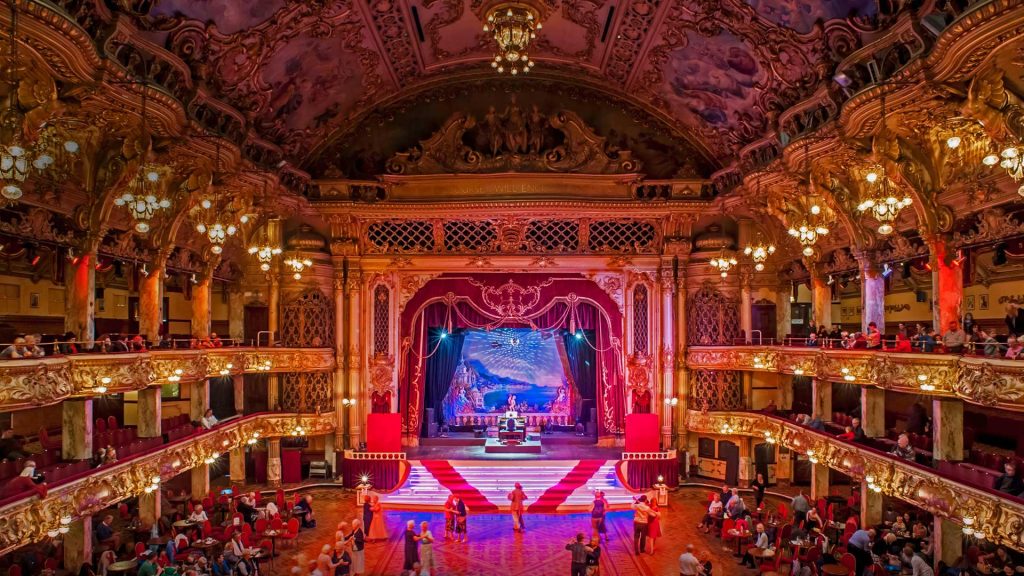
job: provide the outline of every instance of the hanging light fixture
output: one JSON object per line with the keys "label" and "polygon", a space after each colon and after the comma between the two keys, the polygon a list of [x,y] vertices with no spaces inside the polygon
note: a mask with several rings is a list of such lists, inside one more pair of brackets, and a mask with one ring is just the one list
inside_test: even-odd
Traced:
{"label": "hanging light fixture", "polygon": [[11,21],[9,31],[9,50],[7,66],[8,104],[6,110],[0,112],[0,194],[6,201],[15,202],[23,196],[23,185],[32,172],[43,174],[57,163],[58,158],[65,154],[76,154],[80,147],[75,140],[68,138],[61,143],[62,138],[57,134],[55,126],[45,124],[39,128],[39,134],[33,143],[26,135],[26,116],[19,108],[18,97],[20,82],[18,75],[22,70],[19,64],[18,53],[17,3],[11,1]]}
{"label": "hanging light fixture", "polygon": [[727,256],[724,249],[723,249],[717,258],[712,258],[708,263],[719,272],[722,278],[727,277],[730,269],[738,264],[737,260],[731,255]]}
{"label": "hanging light fixture", "polygon": [[497,53],[490,65],[499,73],[504,73],[507,68],[511,74],[528,73],[534,64],[527,54],[530,41],[536,37],[536,31],[542,28],[538,13],[529,6],[517,3],[501,3],[488,12],[483,28],[483,32],[490,32],[497,46]]}
{"label": "hanging light fixture", "polygon": [[312,266],[313,262],[307,258],[300,258],[297,254],[294,257],[287,259],[283,262],[286,266],[290,267],[293,273],[293,278],[299,281],[302,277],[302,271]]}
{"label": "hanging light fixture", "polygon": [[260,264],[260,269],[265,272],[270,270],[274,256],[282,253],[281,247],[272,246],[264,236],[262,241],[249,247],[248,251],[250,255],[254,255]]}
{"label": "hanging light fixture", "polygon": [[[982,161],[984,165],[991,167],[997,165],[1006,170],[1010,177],[1016,182],[1024,178],[1024,148],[1016,146],[1007,146],[998,153],[1000,154],[992,153],[984,157]],[[1024,197],[1024,184],[1018,188],[1018,194]]]}
{"label": "hanging light fixture", "polygon": [[[114,205],[127,207],[130,215],[135,221],[135,230],[143,235],[151,229],[150,222],[159,210],[170,208],[171,204],[165,193],[165,180],[169,171],[169,167],[148,161],[141,164],[137,173],[128,184],[128,190],[114,200]],[[143,144],[144,155],[148,156],[152,150],[152,142],[148,132],[146,99],[146,84],[142,84],[141,129],[142,134],[140,139]]]}
{"label": "hanging light fixture", "polygon": [[[212,245],[211,252],[215,254],[221,254],[226,240],[237,232],[238,228],[233,220],[232,213],[223,206],[219,204],[215,195],[211,193],[206,193],[201,197],[197,206],[193,208],[192,218],[196,223],[196,230],[201,234],[205,234]],[[217,175],[220,156],[220,143],[219,138],[216,142],[216,148],[213,172],[211,176],[211,191],[218,180]],[[250,216],[244,214],[239,219],[240,224],[247,224]]]}
{"label": "hanging light fixture", "polygon": [[[823,209],[815,203],[811,203],[807,214],[802,215],[801,224],[788,228],[788,234],[797,239],[803,248],[802,255],[809,257],[814,254],[814,246],[820,238],[829,234],[830,229],[818,220]],[[809,141],[804,142],[804,171],[807,175],[808,183],[811,183],[811,173],[809,161]]]}
{"label": "hanging light fixture", "polygon": [[[890,188],[889,180],[886,176],[883,165],[879,173],[873,170],[868,172],[866,179],[873,189],[857,207],[858,212],[866,213],[879,223],[877,230],[880,235],[890,235],[894,230],[894,225],[900,211],[904,208],[912,204],[912,200],[907,194],[902,198],[897,198],[895,194]],[[885,100],[884,94],[881,100],[881,136],[885,136],[887,130]],[[954,146],[950,145],[950,149],[960,145],[957,138]]]}

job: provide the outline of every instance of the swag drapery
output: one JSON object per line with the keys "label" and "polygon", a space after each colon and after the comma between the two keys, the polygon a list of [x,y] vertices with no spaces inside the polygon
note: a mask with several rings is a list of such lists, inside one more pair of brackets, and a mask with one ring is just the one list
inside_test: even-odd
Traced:
{"label": "swag drapery", "polygon": [[[444,396],[461,354],[460,329],[526,328],[570,331],[563,337],[570,370],[583,400],[592,399],[597,409],[599,436],[607,437],[621,432],[624,428],[625,402],[622,342],[622,314],[616,302],[594,282],[579,274],[489,273],[459,274],[444,274],[428,282],[406,303],[401,314],[401,352],[399,372],[399,403],[405,437],[418,437],[423,424],[427,381],[432,387],[430,398],[437,414],[436,398]],[[585,361],[590,355],[582,352],[583,345],[589,347],[594,360],[587,366]],[[442,328],[449,335],[444,339],[436,337]],[[451,357],[444,361],[434,357],[440,354]],[[433,374],[427,378],[428,359]],[[572,335],[577,332],[583,337],[577,339]]]}

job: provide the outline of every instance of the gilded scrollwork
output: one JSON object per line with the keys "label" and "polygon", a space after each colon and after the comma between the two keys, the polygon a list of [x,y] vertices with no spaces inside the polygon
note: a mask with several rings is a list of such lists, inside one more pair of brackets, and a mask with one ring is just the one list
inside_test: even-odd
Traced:
{"label": "gilded scrollwork", "polygon": [[697,433],[738,435],[761,437],[802,454],[811,455],[820,463],[856,479],[870,478],[883,494],[906,501],[959,524],[966,518],[972,518],[974,529],[983,531],[987,538],[998,544],[1003,544],[1019,549],[1024,545],[1024,507],[1017,503],[940,476],[931,470],[853,444],[836,442],[832,436],[798,426],[790,421],[761,414],[689,411],[686,415],[686,429]]}
{"label": "gilded scrollwork", "polygon": [[301,426],[309,437],[333,432],[336,426],[334,412],[316,415],[276,414],[255,415],[227,423],[210,432],[170,445],[145,458],[135,459],[100,469],[88,477],[52,489],[43,501],[33,496],[4,507],[0,512],[0,554],[5,554],[16,548],[47,537],[47,531],[58,529],[62,517],[73,519],[98,512],[123,500],[143,493],[156,477],[168,479],[201,464],[208,458],[245,445],[254,438],[274,438],[291,436],[296,426]]}

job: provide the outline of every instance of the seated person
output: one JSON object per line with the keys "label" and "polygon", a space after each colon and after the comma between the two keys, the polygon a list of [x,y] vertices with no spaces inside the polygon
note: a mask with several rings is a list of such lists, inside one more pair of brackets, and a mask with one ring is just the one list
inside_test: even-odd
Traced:
{"label": "seated person", "polygon": [[916,454],[914,449],[910,444],[909,438],[907,434],[901,434],[898,439],[896,444],[890,452],[893,455],[912,462],[916,460]]}
{"label": "seated person", "polygon": [[14,340],[13,344],[4,349],[0,354],[0,358],[7,359],[17,359],[31,357],[26,347],[26,339],[22,337],[19,337]]}
{"label": "seated person", "polygon": [[225,558],[225,554],[221,553],[217,555],[215,560],[210,565],[212,576],[232,576],[232,568]]}
{"label": "seated person", "polygon": [[896,337],[896,341],[894,351],[902,353],[905,352],[912,352],[911,342],[904,333],[897,333]]}
{"label": "seated person", "polygon": [[1024,484],[1017,476],[1016,464],[1011,461],[1007,461],[1004,465],[1004,474],[1000,475],[995,481],[993,488],[1001,492],[1013,495],[1017,495],[1024,491]]}
{"label": "seated person", "polygon": [[200,423],[204,429],[210,429],[217,425],[218,421],[214,414],[212,409],[207,409],[204,413],[203,417],[200,419]]}
{"label": "seated person", "polygon": [[33,492],[41,499],[45,498],[47,494],[47,486],[41,475],[36,473],[36,463],[30,460],[25,462],[25,466],[19,475],[7,481],[0,490],[0,497],[5,498],[17,495],[29,491]]}
{"label": "seated person", "polygon": [[707,512],[702,520],[697,526],[698,529],[703,530],[705,534],[710,533],[710,528],[715,525],[723,518],[723,505],[720,494],[714,493],[708,507]]}
{"label": "seated person", "polygon": [[516,422],[514,418],[508,418],[508,419],[506,423],[506,431],[512,432],[516,431]]}
{"label": "seated person", "polygon": [[242,515],[245,522],[252,525],[258,518],[258,512],[254,505],[249,500],[248,496],[242,496],[236,506],[236,510]]}
{"label": "seated person", "polygon": [[94,532],[96,539],[99,544],[108,546],[116,551],[120,546],[120,533],[113,528],[113,516],[109,514],[104,516],[100,523],[95,527]]}
{"label": "seated person", "polygon": [[848,441],[854,441],[854,434],[852,426],[845,426],[844,432],[838,435],[837,438],[841,440]]}
{"label": "seated person", "polygon": [[292,514],[300,519],[302,528],[312,528],[316,527],[316,523],[313,510],[311,506],[312,499],[313,499],[311,495],[306,495],[296,503],[292,510]]}
{"label": "seated person", "polygon": [[1008,348],[1004,356],[1007,359],[1024,359],[1024,336],[1016,337],[1017,338],[1010,336],[1007,341]]}

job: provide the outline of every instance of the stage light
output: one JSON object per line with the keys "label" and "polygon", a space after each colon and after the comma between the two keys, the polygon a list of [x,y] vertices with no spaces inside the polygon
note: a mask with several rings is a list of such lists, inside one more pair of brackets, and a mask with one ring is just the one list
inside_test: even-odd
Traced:
{"label": "stage light", "polygon": [[887,263],[883,264],[883,269],[882,274],[883,278],[887,278],[891,275],[893,271],[889,264]]}
{"label": "stage light", "polygon": [[583,338],[583,336],[582,332],[578,331],[574,334],[575,339],[579,340]]}
{"label": "stage light", "polygon": [[448,335],[448,334],[446,331],[442,330],[439,337],[441,339],[446,339]]}

